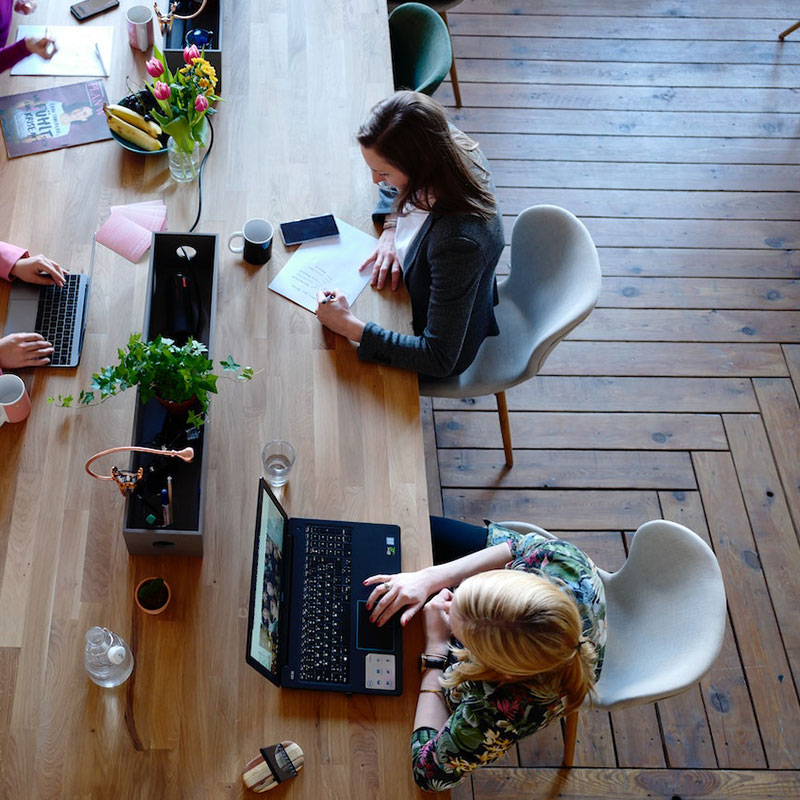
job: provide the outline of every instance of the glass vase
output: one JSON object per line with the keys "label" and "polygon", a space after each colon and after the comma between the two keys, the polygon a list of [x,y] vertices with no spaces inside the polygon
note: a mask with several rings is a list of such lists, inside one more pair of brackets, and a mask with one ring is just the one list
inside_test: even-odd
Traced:
{"label": "glass vase", "polygon": [[193,149],[191,153],[185,151],[180,149],[174,139],[169,137],[167,144],[169,167],[171,178],[178,183],[187,183],[193,181],[198,175],[200,163],[200,148],[199,143],[195,141]]}

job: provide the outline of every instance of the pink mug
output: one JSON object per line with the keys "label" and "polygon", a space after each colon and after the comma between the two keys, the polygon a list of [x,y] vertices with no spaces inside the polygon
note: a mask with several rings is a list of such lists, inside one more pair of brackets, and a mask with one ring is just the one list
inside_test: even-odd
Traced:
{"label": "pink mug", "polygon": [[31,402],[24,383],[16,374],[2,374],[0,378],[0,426],[7,422],[15,423],[25,420],[31,412]]}
{"label": "pink mug", "polygon": [[147,52],[152,47],[154,40],[154,26],[153,22],[154,16],[153,11],[150,7],[141,5],[131,7],[126,14],[128,35],[130,46],[143,52]]}

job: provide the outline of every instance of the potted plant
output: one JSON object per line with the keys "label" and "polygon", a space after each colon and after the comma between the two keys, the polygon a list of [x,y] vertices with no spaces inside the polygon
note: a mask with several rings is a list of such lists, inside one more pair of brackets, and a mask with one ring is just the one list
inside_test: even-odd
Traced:
{"label": "potted plant", "polygon": [[[155,397],[172,413],[187,413],[187,423],[199,428],[204,422],[210,399],[209,395],[217,392],[218,375],[213,373],[214,364],[207,356],[207,346],[189,336],[184,345],[179,345],[172,339],[159,335],[152,342],[144,341],[140,333],[131,334],[127,347],[118,350],[118,364],[106,366],[92,375],[89,390],[79,392],[76,405],[80,407],[96,405],[129,388],[137,386],[143,404]],[[233,380],[248,381],[255,375],[251,367],[241,367],[230,354],[220,365],[224,376]],[[57,398],[49,397],[48,402],[63,407],[72,407],[74,396],[58,394]]]}
{"label": "potted plant", "polygon": [[137,586],[135,592],[135,601],[138,607],[147,614],[156,615],[161,613],[165,610],[171,599],[171,593],[169,585],[162,577],[150,577],[141,581]]}

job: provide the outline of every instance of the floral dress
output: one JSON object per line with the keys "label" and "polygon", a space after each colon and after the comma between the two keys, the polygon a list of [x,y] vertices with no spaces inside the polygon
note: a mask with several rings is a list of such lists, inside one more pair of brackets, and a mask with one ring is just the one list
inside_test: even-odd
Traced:
{"label": "floral dress", "polygon": [[[543,692],[533,682],[497,683],[471,681],[443,691],[451,715],[440,731],[423,726],[413,732],[411,741],[412,765],[415,781],[422,788],[429,791],[447,790],[459,782],[467,773],[500,757],[517,741],[539,730],[565,714],[561,698]],[[583,636],[594,644],[598,655],[594,676],[599,677],[604,654],[606,635],[604,590],[595,566],[586,554],[569,542],[549,539],[535,533],[522,535],[491,523],[487,536],[487,548],[507,541],[513,558],[505,568],[521,570],[552,579],[558,585],[575,596],[583,625]]]}

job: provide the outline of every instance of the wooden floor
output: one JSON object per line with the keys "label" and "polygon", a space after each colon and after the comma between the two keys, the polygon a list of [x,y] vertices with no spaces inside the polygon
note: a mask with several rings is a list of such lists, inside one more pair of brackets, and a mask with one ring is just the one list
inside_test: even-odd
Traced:
{"label": "wooden floor", "polygon": [[[676,699],[619,713],[583,714],[574,769],[566,776],[558,772],[562,743],[557,725],[522,743],[502,765],[483,769],[453,794],[458,798],[698,798],[800,798],[800,601],[800,310],[800,30],[781,44],[776,36],[800,16],[798,3],[778,0],[465,0],[449,14],[464,107],[451,109],[454,122],[479,140],[493,167],[509,235],[515,216],[529,205],[554,202],[581,217],[599,247],[604,286],[598,306],[585,323],[553,351],[540,376],[508,392],[516,466],[506,472],[493,400],[422,402],[429,442],[428,465],[432,510],[479,523],[482,518],[531,520],[583,546],[603,568],[615,569],[625,557],[625,536],[649,519],[664,517],[683,522],[712,543],[727,583],[730,624],[723,652],[703,683]],[[453,106],[448,84],[436,96]]]}

